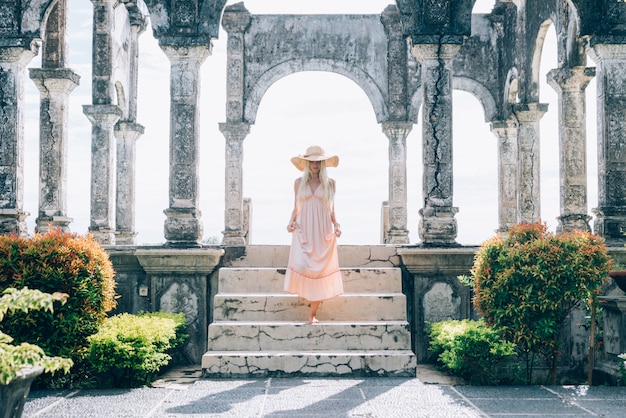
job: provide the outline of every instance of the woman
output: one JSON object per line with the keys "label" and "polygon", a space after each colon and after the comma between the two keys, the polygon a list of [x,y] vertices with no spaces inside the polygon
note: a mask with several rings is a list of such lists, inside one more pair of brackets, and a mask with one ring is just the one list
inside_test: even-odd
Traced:
{"label": "woman", "polygon": [[305,154],[294,157],[290,160],[298,170],[303,171],[302,177],[295,180],[294,187],[295,203],[287,229],[293,235],[284,287],[285,291],[297,294],[311,302],[308,320],[310,324],[319,322],[316,317],[321,301],[332,298],[343,293],[342,277],[339,269],[336,240],[341,234],[340,226],[335,217],[333,201],[335,190],[335,182],[327,176],[326,167],[336,167],[340,159],[336,156],[326,157],[322,148],[318,146],[312,146],[307,149]]}

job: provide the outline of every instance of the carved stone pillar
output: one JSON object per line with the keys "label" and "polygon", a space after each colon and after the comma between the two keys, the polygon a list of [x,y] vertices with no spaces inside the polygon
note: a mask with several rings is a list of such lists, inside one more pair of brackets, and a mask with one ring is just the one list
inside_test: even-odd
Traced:
{"label": "carved stone pillar", "polygon": [[136,140],[144,133],[144,127],[139,124],[127,122],[118,122],[115,126],[114,134],[117,140],[116,206],[116,226],[115,231],[116,237],[115,241],[116,245],[131,245],[135,244],[135,207]]}
{"label": "carved stone pillar", "polygon": [[68,109],[69,95],[78,84],[80,77],[70,69],[66,68],[42,69],[32,68],[29,75],[40,91],[40,105],[39,140],[40,144],[39,167],[39,206],[35,232],[40,233],[46,233],[51,227],[60,229],[67,232],[72,219],[67,217],[67,169],[66,165],[67,155]]}
{"label": "carved stone pillar", "polygon": [[540,193],[540,128],[539,123],[541,118],[547,110],[548,105],[539,103],[519,103],[514,106],[514,113],[518,123],[517,135],[518,145],[518,200],[519,216],[518,223],[533,223],[539,221],[541,216]]}
{"label": "carved stone pillar", "polygon": [[460,48],[459,44],[419,44],[412,47],[412,52],[422,65],[423,113],[423,190],[424,206],[420,211],[421,219],[419,227],[419,235],[425,245],[447,245],[456,244],[457,222],[455,218],[458,208],[453,206],[452,121],[452,60]]}
{"label": "carved stone pillar", "polygon": [[132,245],[136,244],[135,214],[136,142],[144,132],[144,127],[136,122],[137,112],[138,64],[139,53],[138,42],[139,35],[145,28],[146,21],[144,17],[138,10],[131,10],[129,15],[131,24],[130,31],[129,54],[129,101],[128,116],[126,121],[121,121],[116,124],[114,133],[117,140],[117,170],[116,193],[116,245]]}
{"label": "carved stone pillar", "polygon": [[383,122],[382,127],[383,131],[389,140],[389,198],[388,202],[389,210],[389,228],[385,236],[385,244],[409,244],[409,239],[407,225],[407,185],[406,162],[406,138],[410,132],[413,124],[410,122],[393,122]]}
{"label": "carved stone pillar", "polygon": [[220,130],[224,135],[226,140],[225,163],[225,227],[222,244],[227,245],[234,245],[241,246],[246,245],[246,232],[244,226],[243,199],[243,142],[250,130],[250,125],[246,123],[219,123]]}
{"label": "carved stone pillar", "polygon": [[222,25],[228,34],[227,47],[227,79],[226,118],[227,122],[242,122],[244,119],[243,111],[244,67],[244,57],[245,45],[244,32],[249,27],[251,19],[251,15],[242,3],[237,3],[225,9],[222,20]]}
{"label": "carved stone pillar", "polygon": [[558,221],[557,232],[564,232],[578,230],[591,231],[589,224],[591,218],[587,213],[587,181],[586,158],[586,128],[585,89],[589,82],[595,76],[595,69],[582,66],[554,69],[547,74],[548,82],[558,94],[559,126],[560,184],[560,214]]}
{"label": "carved stone pillar", "polygon": [[620,244],[626,241],[626,180],[626,118],[624,112],[626,104],[626,90],[624,86],[624,74],[626,74],[626,44],[595,44],[590,47],[589,52],[596,63],[597,84],[598,168],[599,185],[598,190],[598,207],[594,211],[596,215],[594,226],[594,231],[605,238],[610,243]]}
{"label": "carved stone pillar", "polygon": [[507,234],[511,227],[516,224],[519,216],[517,199],[518,195],[518,155],[517,132],[517,123],[513,120],[500,121],[492,122],[491,126],[491,130],[497,138],[498,160],[498,226],[498,234],[503,235]]}
{"label": "carved stone pillar", "polygon": [[165,238],[169,244],[197,245],[202,237],[203,229],[199,207],[199,124],[200,66],[211,53],[210,45],[192,45],[182,46],[160,45],[171,62],[170,87],[171,97],[170,114],[170,166],[169,189],[169,208],[164,211],[167,218],[165,222]]}
{"label": "carved stone pillar", "polygon": [[32,43],[27,46],[0,47],[0,175],[0,234],[9,234],[14,233],[23,236],[27,234],[27,226],[25,220],[28,215],[23,209],[24,185],[24,116],[23,107],[24,69],[37,52],[36,44]]}
{"label": "carved stone pillar", "polygon": [[92,124],[91,169],[91,210],[89,231],[98,243],[104,245],[115,245],[115,188],[116,180],[115,173],[116,161],[114,130],[114,126],[122,115],[121,109],[115,105],[83,105],[83,111]]}

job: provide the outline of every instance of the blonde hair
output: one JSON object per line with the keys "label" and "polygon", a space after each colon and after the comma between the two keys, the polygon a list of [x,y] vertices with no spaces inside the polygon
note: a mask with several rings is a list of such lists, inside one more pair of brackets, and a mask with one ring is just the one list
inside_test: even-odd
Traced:
{"label": "blonde hair", "polygon": [[[334,204],[334,188],[332,182],[329,178],[327,174],[325,161],[321,161],[321,165],[320,169],[319,176],[320,181],[323,188],[323,194],[324,202],[327,203],[328,207],[332,209]],[[308,160],[303,171],[302,179],[300,183],[297,195],[299,201],[304,195],[309,181],[311,180],[312,176],[309,166]]]}

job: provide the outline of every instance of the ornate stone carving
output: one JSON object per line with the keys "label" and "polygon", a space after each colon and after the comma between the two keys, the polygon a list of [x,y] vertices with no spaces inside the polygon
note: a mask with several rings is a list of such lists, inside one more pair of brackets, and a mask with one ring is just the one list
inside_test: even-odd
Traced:
{"label": "ornate stone carving", "polygon": [[457,224],[454,217],[459,208],[452,207],[453,200],[452,161],[452,59],[460,49],[460,45],[440,44],[422,44],[412,46],[412,52],[422,65],[423,117],[423,190],[424,206],[420,211],[421,219],[419,227],[419,235],[425,245],[447,245],[456,244]]}
{"label": "ornate stone carving", "polygon": [[514,112],[518,125],[517,139],[518,143],[518,193],[519,217],[518,222],[533,223],[541,219],[540,170],[539,123],[541,118],[547,110],[547,104],[535,103],[519,104],[514,105]]}
{"label": "ornate stone carving", "polygon": [[197,245],[202,237],[203,226],[200,221],[201,213],[198,207],[199,175],[198,143],[199,139],[199,113],[198,104],[200,88],[200,66],[212,50],[206,46],[182,46],[160,45],[171,61],[170,89],[171,93],[170,160],[170,206],[165,212],[167,218],[165,222],[165,237],[170,244],[185,245]]}
{"label": "ornate stone carving", "polygon": [[57,227],[69,232],[69,224],[72,220],[67,217],[67,192],[66,188],[67,176],[66,168],[67,152],[67,131],[69,94],[78,84],[80,77],[69,69],[60,68],[56,69],[30,69],[30,76],[40,91],[40,124],[39,183],[40,188],[39,199],[39,211],[35,232],[44,233],[52,227]]}
{"label": "ornate stone carving", "polygon": [[569,68],[562,68],[551,70],[548,74],[548,83],[557,91],[559,99],[559,144],[560,166],[560,206],[561,212],[557,232],[580,230],[591,231],[589,224],[591,217],[587,215],[587,181],[586,158],[586,134],[585,89],[589,82],[595,75],[595,68],[587,68],[583,66]]}

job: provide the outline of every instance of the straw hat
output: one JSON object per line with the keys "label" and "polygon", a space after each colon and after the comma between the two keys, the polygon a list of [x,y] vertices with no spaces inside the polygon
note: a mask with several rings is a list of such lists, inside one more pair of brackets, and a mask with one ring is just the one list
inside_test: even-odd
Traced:
{"label": "straw hat", "polygon": [[326,167],[337,167],[339,162],[339,156],[334,156],[326,157],[324,151],[321,147],[317,146],[310,146],[305,153],[292,158],[291,157],[291,162],[298,170],[303,171],[306,165],[306,161],[325,161]]}

